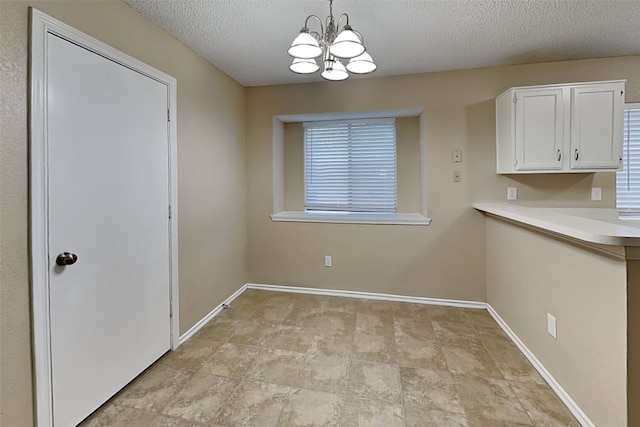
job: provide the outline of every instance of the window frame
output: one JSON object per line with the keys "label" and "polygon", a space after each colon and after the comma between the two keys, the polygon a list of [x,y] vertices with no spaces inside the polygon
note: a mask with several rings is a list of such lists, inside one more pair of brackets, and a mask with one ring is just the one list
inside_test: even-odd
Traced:
{"label": "window frame", "polygon": [[[420,226],[429,226],[432,219],[428,216],[427,177],[427,162],[426,149],[427,145],[426,127],[427,120],[423,107],[388,110],[376,110],[361,112],[340,112],[274,115],[272,119],[272,136],[271,140],[272,168],[272,213],[270,217],[273,222],[324,223],[339,224],[403,225]],[[285,211],[284,134],[284,128],[286,123],[302,123],[306,121],[337,120],[371,118],[386,118],[384,117],[405,118],[418,118],[420,125],[419,145],[420,149],[420,179],[419,183],[420,199],[420,207],[418,212],[413,212],[379,215],[331,214],[327,215],[315,214],[308,214],[303,211]]]}

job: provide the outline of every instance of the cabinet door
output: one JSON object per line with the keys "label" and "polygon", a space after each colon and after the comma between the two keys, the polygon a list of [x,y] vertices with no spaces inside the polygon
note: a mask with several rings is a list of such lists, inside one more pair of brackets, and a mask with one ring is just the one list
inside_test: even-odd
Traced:
{"label": "cabinet door", "polygon": [[618,169],[620,165],[622,139],[624,88],[622,83],[583,86],[572,89],[571,126],[571,169]]}
{"label": "cabinet door", "polygon": [[553,170],[562,170],[563,112],[563,89],[536,89],[534,90],[519,90],[515,92],[515,130],[516,170],[520,171]]}

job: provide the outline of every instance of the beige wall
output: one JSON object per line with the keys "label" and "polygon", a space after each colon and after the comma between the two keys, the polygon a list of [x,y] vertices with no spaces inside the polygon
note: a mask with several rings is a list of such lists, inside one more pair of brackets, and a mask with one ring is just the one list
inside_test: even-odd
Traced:
{"label": "beige wall", "polygon": [[[613,79],[627,79],[627,101],[640,100],[640,57],[630,57],[540,64],[334,82],[247,88],[247,152],[249,251],[249,278],[252,282],[287,285],[298,285],[434,297],[484,301],[486,297],[485,270],[484,218],[470,208],[473,201],[504,201],[507,186],[518,186],[520,203],[540,205],[606,207],[615,205],[615,180],[614,173],[519,176],[499,176],[495,174],[495,125],[494,100],[497,95],[513,86]],[[272,116],[279,115],[402,109],[425,108],[427,151],[427,190],[429,214],[433,221],[430,226],[415,226],[273,223],[269,217],[273,208],[272,177]],[[590,186],[603,187],[603,202],[590,202]],[[451,163],[452,149],[463,149],[463,164]],[[462,170],[462,183],[452,183],[453,170]],[[323,255],[332,255],[334,267],[327,268],[323,266]],[[301,188],[302,183],[286,181],[285,187]]]}
{"label": "beige wall", "polygon": [[[615,258],[503,221],[487,217],[486,225],[487,253],[487,294],[488,302],[592,420],[597,426],[627,426],[626,381],[627,322],[626,267],[623,248],[619,248],[622,257]],[[557,318],[557,341],[547,334],[547,312]]]}
{"label": "beige wall", "polygon": [[637,253],[634,259],[627,261],[627,368],[627,402],[628,426],[634,426],[640,425],[640,312],[637,307],[640,307],[640,261]]}
{"label": "beige wall", "polygon": [[120,1],[88,1],[80,2],[32,1],[10,2],[2,0],[0,4],[0,106],[1,239],[0,318],[1,325],[0,366],[1,383],[0,426],[27,426],[32,424],[32,405],[28,247],[28,201],[27,86],[28,7],[33,6],[89,34],[110,45],[177,78],[179,221],[180,327],[181,334],[246,282],[245,156],[244,147],[245,89],[223,73]]}
{"label": "beige wall", "polygon": [[[399,213],[415,213],[420,211],[420,187],[414,184],[420,182],[419,141],[419,117],[410,117],[408,118],[397,118],[396,123],[397,193],[397,207]],[[302,122],[284,123],[284,145],[285,211],[304,211],[304,130]]]}

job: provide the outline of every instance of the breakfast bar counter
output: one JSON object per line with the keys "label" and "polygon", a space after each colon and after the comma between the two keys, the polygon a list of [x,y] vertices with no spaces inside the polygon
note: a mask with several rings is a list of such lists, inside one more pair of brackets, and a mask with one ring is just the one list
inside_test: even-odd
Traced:
{"label": "breakfast bar counter", "polygon": [[597,208],[560,208],[530,207],[505,203],[474,203],[473,208],[487,214],[584,242],[605,245],[633,247],[640,247],[640,214],[636,216],[621,214],[617,209]]}

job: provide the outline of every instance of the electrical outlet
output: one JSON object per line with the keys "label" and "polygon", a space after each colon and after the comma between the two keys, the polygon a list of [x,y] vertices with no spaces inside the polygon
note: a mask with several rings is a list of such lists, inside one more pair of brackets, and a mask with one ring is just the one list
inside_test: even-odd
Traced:
{"label": "electrical outlet", "polygon": [[461,171],[453,171],[453,182],[461,182]]}
{"label": "electrical outlet", "polygon": [[507,200],[517,200],[517,187],[508,187],[507,190]]}
{"label": "electrical outlet", "polygon": [[594,201],[601,201],[602,199],[602,188],[598,187],[592,187],[591,192],[591,200]]}
{"label": "electrical outlet", "polygon": [[555,339],[557,339],[557,329],[556,318],[552,315],[549,313],[547,313],[547,330],[550,335]]}
{"label": "electrical outlet", "polygon": [[325,256],[325,267],[331,267],[332,265],[332,256]]}

